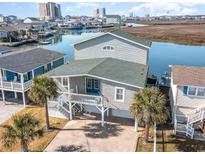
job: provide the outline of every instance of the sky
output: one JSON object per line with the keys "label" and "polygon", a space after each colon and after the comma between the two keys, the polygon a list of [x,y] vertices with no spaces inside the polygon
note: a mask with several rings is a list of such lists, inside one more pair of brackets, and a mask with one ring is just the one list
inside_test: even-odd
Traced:
{"label": "sky", "polygon": [[[205,15],[205,2],[199,2],[195,3],[189,2],[188,3],[182,2],[168,2],[170,3],[164,2],[112,2],[108,3],[100,2],[97,3],[93,2],[80,2],[76,3],[72,2],[65,2],[61,3],[58,4],[61,4],[61,11],[63,16],[68,15],[83,15],[92,16],[95,8],[101,7],[105,7],[107,12],[105,13],[110,14],[129,15],[131,11],[132,12],[136,15],[142,17],[146,15],[146,14],[150,14],[151,16],[168,15]],[[21,18],[30,17],[38,17],[39,15],[38,7],[38,3],[24,2],[0,2],[0,14],[7,15],[15,15]]]}

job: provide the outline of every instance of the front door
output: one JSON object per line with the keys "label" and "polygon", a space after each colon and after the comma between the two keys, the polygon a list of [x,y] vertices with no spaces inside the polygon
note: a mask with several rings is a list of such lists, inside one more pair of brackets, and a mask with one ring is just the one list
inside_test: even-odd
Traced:
{"label": "front door", "polygon": [[100,90],[100,81],[96,79],[90,78],[86,78],[86,92],[88,93],[92,93],[99,94]]}

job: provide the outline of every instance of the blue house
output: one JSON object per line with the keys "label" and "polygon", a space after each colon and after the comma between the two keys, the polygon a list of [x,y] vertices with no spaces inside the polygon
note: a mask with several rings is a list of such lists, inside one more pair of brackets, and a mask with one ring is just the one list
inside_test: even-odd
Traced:
{"label": "blue house", "polygon": [[4,103],[5,101],[12,102],[20,102],[24,104],[25,106],[28,101],[27,97],[27,93],[32,83],[32,79],[37,76],[41,75],[57,67],[66,63],[65,56],[65,54],[45,49],[41,48],[37,48],[29,50],[20,52],[13,52],[10,54],[5,55],[0,57],[0,98]]}

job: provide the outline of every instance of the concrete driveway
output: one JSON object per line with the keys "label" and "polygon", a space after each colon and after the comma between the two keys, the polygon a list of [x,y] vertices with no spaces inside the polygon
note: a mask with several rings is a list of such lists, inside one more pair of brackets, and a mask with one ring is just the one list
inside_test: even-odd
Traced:
{"label": "concrete driveway", "polygon": [[12,117],[15,113],[23,109],[23,105],[19,104],[9,104],[5,105],[4,103],[0,101],[0,124]]}
{"label": "concrete driveway", "polygon": [[54,139],[48,146],[45,150],[45,151],[52,152],[57,152],[55,151],[64,152],[81,152],[85,151],[90,152],[134,152],[136,143],[136,137],[137,133],[134,130],[133,124],[131,125],[113,122],[106,122],[105,126],[103,129],[101,126],[100,120],[95,119],[97,118],[85,116],[81,118],[82,119],[69,121],[67,125],[62,129]]}

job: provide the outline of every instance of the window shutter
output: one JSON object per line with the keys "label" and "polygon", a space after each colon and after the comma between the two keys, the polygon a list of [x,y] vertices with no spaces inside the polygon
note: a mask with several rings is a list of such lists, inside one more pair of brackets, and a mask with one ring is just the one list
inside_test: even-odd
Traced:
{"label": "window shutter", "polygon": [[183,94],[186,95],[187,95],[188,90],[188,86],[184,86],[183,89]]}

